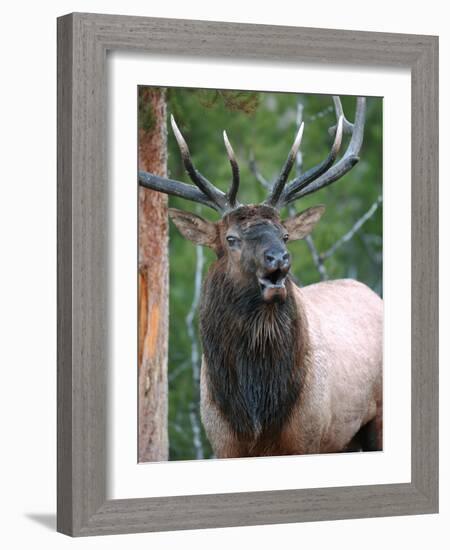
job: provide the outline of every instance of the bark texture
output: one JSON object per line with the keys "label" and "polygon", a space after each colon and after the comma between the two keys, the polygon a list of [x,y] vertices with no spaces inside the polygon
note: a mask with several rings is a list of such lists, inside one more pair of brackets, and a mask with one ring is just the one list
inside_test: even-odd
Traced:
{"label": "bark texture", "polygon": [[[146,189],[139,188],[139,341],[138,345],[139,377],[139,462],[168,460],[168,391],[167,368],[168,346],[168,238],[167,199],[166,195]],[[164,90],[154,88],[140,87],[139,92],[140,120],[139,135],[139,169],[167,177],[166,107]]]}

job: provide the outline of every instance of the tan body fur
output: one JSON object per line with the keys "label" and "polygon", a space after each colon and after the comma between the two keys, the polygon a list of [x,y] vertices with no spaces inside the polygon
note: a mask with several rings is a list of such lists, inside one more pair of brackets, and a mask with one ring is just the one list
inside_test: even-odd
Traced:
{"label": "tan body fur", "polygon": [[201,379],[201,410],[203,423],[215,454],[219,458],[249,456],[321,453],[338,452],[351,447],[352,441],[360,429],[371,421],[376,437],[376,449],[382,449],[382,350],[383,304],[381,299],[365,285],[352,280],[339,280],[319,283],[302,288],[292,287],[303,321],[299,337],[308,338],[308,350],[303,361],[299,360],[299,368],[305,368],[304,383],[297,403],[289,420],[268,448],[256,451],[253,442],[239,441],[230,428],[227,422],[210,398],[206,376],[208,367],[203,360]]}

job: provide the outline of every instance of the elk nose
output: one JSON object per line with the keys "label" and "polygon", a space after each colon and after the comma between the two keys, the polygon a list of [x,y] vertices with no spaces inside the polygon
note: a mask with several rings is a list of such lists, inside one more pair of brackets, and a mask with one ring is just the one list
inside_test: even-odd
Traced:
{"label": "elk nose", "polygon": [[288,252],[284,250],[279,250],[271,249],[264,252],[264,264],[266,268],[272,270],[281,269],[287,271],[290,266],[290,256]]}

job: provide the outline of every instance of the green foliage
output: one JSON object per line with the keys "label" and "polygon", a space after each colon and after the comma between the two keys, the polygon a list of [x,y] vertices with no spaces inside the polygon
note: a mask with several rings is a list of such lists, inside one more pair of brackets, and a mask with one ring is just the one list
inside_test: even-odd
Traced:
{"label": "green foliage", "polygon": [[[231,173],[222,138],[222,132],[225,128],[240,163],[241,183],[238,197],[242,203],[262,202],[267,192],[252,174],[249,161],[253,154],[259,170],[269,181],[273,181],[283,165],[297,129],[297,111],[299,103],[303,105],[304,135],[302,145],[303,171],[323,160],[327,155],[332,141],[327,129],[336,123],[331,96],[302,94],[241,92],[183,89],[172,89],[168,90],[168,113],[173,113],[187,141],[196,167],[217,186],[226,191],[231,180]],[[191,366],[191,345],[185,320],[193,300],[196,253],[194,245],[183,239],[171,224],[170,233],[170,328],[169,351],[169,424],[170,458],[174,460],[195,458],[194,437],[190,414],[198,411],[198,387],[194,384]],[[319,203],[327,205],[325,214],[313,233],[314,242],[319,252],[327,251],[370,207],[382,193],[382,99],[369,97],[364,141],[359,164],[338,182],[299,201],[295,208],[301,210]],[[382,291],[382,207],[378,209],[350,241],[339,248],[325,263],[330,279],[352,277],[366,283],[381,295]],[[302,241],[288,245],[293,257],[293,274],[302,285],[318,282],[320,277],[306,243]],[[169,177],[187,182],[173,134],[168,132],[168,161]],[[196,211],[210,219],[218,219],[217,215],[209,209],[178,199],[170,198],[171,206]],[[354,121],[355,97],[343,97],[342,102],[347,118]],[[201,434],[205,458],[211,457],[211,450],[204,433]],[[214,256],[207,250],[205,270]],[[347,137],[341,151],[346,149]]]}
{"label": "green foliage", "polygon": [[219,90],[198,90],[199,100],[202,106],[209,108],[216,106],[222,101],[225,109],[236,112],[241,112],[249,115],[254,113],[259,105],[260,94],[252,92]]}

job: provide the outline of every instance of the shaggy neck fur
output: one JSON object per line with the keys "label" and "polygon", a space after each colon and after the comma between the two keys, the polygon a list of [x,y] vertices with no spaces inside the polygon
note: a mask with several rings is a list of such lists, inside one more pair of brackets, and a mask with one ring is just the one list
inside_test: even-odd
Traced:
{"label": "shaggy neck fur", "polygon": [[280,432],[300,397],[304,372],[302,361],[307,344],[306,337],[301,337],[301,325],[304,320],[292,293],[292,283],[287,281],[288,295],[285,303],[266,304],[262,299],[257,282],[246,287],[238,286],[217,263],[212,269],[205,280],[200,315],[201,336],[207,368],[207,377],[211,397],[232,429],[240,440],[257,441],[272,440]]}

